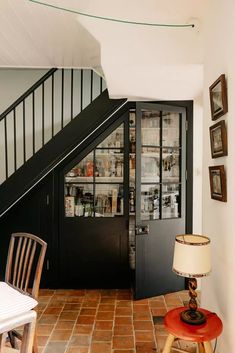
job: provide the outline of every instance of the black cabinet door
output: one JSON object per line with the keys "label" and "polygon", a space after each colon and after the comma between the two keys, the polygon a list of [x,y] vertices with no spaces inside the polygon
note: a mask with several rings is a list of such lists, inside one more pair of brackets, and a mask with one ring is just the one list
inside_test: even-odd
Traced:
{"label": "black cabinet door", "polygon": [[148,297],[184,289],[184,279],[175,275],[172,271],[173,251],[175,235],[181,233],[185,233],[186,225],[186,156],[186,109],[182,108],[149,103],[138,103],[136,113],[137,118],[136,129],[136,279],[135,290],[136,298]]}
{"label": "black cabinet door", "polygon": [[127,249],[127,239],[126,235],[127,231],[125,223],[121,218],[89,219],[84,218],[76,219],[78,218],[71,219],[65,218],[63,223],[62,234],[60,241],[60,282],[61,286],[69,288],[115,288],[128,286]]}
{"label": "black cabinet door", "polygon": [[66,165],[62,173],[60,188],[62,192],[60,198],[61,205],[60,210],[59,249],[59,286],[70,288],[116,288],[129,286],[128,243],[128,147],[128,123],[126,114],[116,121],[112,129],[106,132],[89,146]]}

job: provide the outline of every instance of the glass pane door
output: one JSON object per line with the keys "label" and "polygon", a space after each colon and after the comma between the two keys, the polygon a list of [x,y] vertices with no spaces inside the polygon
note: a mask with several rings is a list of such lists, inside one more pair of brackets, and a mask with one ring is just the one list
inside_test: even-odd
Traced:
{"label": "glass pane door", "polygon": [[138,103],[136,113],[137,122],[136,135],[136,298],[158,295],[183,288],[183,282],[172,273],[172,259],[175,234],[185,232],[185,135],[185,109],[151,103]]}
{"label": "glass pane door", "polygon": [[124,185],[124,124],[122,124],[105,139],[90,153],[69,171],[65,176],[65,217],[112,217],[119,216],[124,214],[124,197],[123,193]]}

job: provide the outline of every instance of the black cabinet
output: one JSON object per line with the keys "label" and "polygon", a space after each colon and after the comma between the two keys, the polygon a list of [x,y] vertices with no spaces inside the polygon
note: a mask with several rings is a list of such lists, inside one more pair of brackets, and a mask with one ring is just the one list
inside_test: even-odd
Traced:
{"label": "black cabinet", "polygon": [[82,144],[67,153],[66,157],[48,176],[1,219],[0,228],[5,235],[2,253],[5,259],[10,234],[14,231],[28,231],[36,234],[49,242],[42,285],[46,287],[69,288],[115,288],[130,287],[132,279],[137,298],[157,295],[183,288],[183,283],[176,280],[177,276],[171,272],[174,237],[177,233],[192,232],[192,102],[173,102],[158,104],[132,103],[126,105],[119,113],[115,113],[106,129],[97,127],[94,139],[88,145]]}
{"label": "black cabinet", "polygon": [[93,146],[87,146],[87,150],[73,158],[64,168],[61,173],[61,181],[60,188],[64,190],[60,200],[59,259],[60,286],[71,288],[113,288],[130,286],[129,254],[129,228],[128,224],[129,210],[129,159],[129,139],[128,112],[119,121],[115,121],[112,129],[99,137],[93,142]]}
{"label": "black cabinet", "polygon": [[[133,103],[122,117],[114,121],[113,126],[94,141],[86,150],[76,156],[65,165],[61,173],[60,191],[62,190],[60,198],[59,260],[60,286],[64,287],[99,288],[127,287],[131,285],[131,277],[134,277],[134,285],[137,298],[162,294],[171,291],[184,289],[183,279],[178,277],[171,271],[174,240],[176,233],[186,233],[187,219],[192,210],[189,202],[186,215],[186,197],[191,186],[190,181],[186,182],[186,171],[187,167],[186,154],[190,157],[191,147],[187,149],[187,139],[186,122],[190,117],[185,106],[148,103]],[[144,229],[139,233],[138,229]]]}

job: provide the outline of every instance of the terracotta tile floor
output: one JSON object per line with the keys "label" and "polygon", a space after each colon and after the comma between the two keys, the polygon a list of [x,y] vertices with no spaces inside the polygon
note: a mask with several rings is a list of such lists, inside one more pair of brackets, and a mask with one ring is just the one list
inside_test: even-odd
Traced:
{"label": "terracotta tile floor", "polygon": [[[163,325],[163,316],[169,310],[175,307],[184,305],[188,297],[187,291],[179,292],[137,301],[133,300],[133,298],[131,290],[44,290],[40,292],[38,311],[38,344],[40,353],[158,353],[162,352],[167,334]],[[192,343],[189,347],[185,342],[179,342],[181,348],[188,348],[190,352],[195,352],[195,347]]]}

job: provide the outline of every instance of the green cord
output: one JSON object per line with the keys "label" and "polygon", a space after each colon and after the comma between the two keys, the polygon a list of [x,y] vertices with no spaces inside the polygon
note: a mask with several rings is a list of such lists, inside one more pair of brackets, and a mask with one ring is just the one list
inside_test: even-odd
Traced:
{"label": "green cord", "polygon": [[65,8],[57,6],[50,4],[44,3],[40,1],[34,0],[28,0],[30,1],[38,4],[57,9],[65,11],[71,13],[75,13],[84,16],[97,19],[115,22],[128,24],[137,25],[149,26],[162,27],[172,27],[177,28],[194,27],[194,24],[163,24],[153,23],[137,22],[125,20],[118,19],[105,17],[93,15]]}

